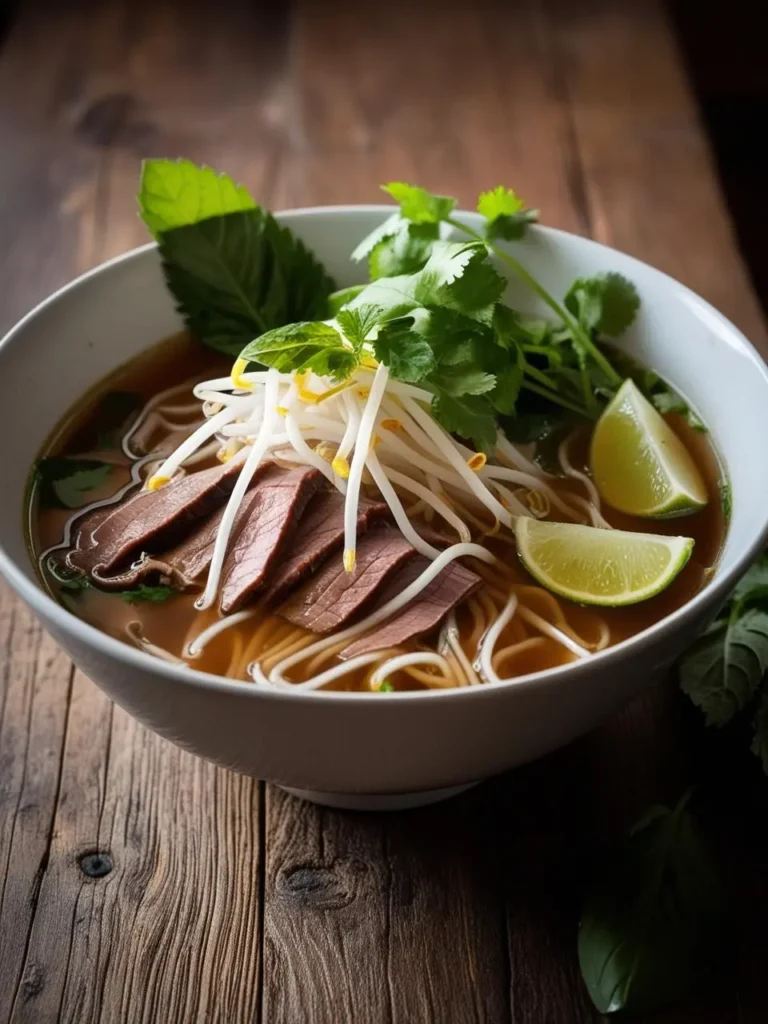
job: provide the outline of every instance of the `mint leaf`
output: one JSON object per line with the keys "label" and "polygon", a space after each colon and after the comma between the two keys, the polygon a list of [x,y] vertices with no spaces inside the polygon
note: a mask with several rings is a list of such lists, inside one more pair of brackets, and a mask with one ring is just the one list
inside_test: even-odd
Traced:
{"label": "mint leaf", "polygon": [[389,367],[391,374],[398,379],[406,382],[415,383],[421,381],[435,369],[436,363],[435,356],[429,344],[418,330],[416,317],[412,316],[406,316],[387,321],[382,325],[373,343],[374,352],[377,359]]}
{"label": "mint leaf", "polygon": [[721,967],[730,932],[727,908],[716,866],[687,807],[687,794],[673,811],[661,806],[651,807],[622,846],[597,866],[580,922],[578,940],[579,966],[591,999],[601,1014],[625,1010],[647,1014],[707,984]]}
{"label": "mint leaf", "polygon": [[429,259],[424,267],[415,277],[414,295],[422,306],[444,306],[489,325],[493,318],[495,304],[505,289],[505,281],[491,265],[487,248],[481,243],[441,242],[435,243]]}
{"label": "mint leaf", "polygon": [[345,336],[352,344],[356,352],[360,351],[368,335],[380,320],[383,313],[381,307],[365,304],[356,308],[341,310],[337,315],[336,319]]}
{"label": "mint leaf", "polygon": [[573,282],[564,300],[566,307],[570,313],[578,318],[581,325],[586,331],[594,331],[612,337],[616,337],[625,331],[633,322],[637,314],[640,304],[639,296],[633,284],[621,275],[612,272],[589,278],[580,278]]}
{"label": "mint leaf", "polygon": [[401,219],[399,229],[396,234],[379,242],[369,256],[369,271],[371,279],[414,273],[423,267],[431,254],[434,243],[439,239],[439,224],[415,223]]}
{"label": "mint leaf", "polygon": [[477,396],[469,395],[456,398],[436,388],[436,393],[431,406],[432,415],[446,430],[472,441],[481,449],[488,452],[494,448],[496,441],[496,419],[493,407],[484,395]]}
{"label": "mint leaf", "polygon": [[152,159],[143,161],[138,199],[141,217],[153,235],[213,217],[255,208],[256,204],[244,187],[236,184],[228,175],[218,173],[207,167],[199,167],[187,160]]}
{"label": "mint leaf", "polygon": [[89,503],[92,493],[103,488],[116,468],[111,464],[96,459],[71,458],[63,456],[48,456],[40,459],[35,466],[34,475],[39,487],[39,503],[42,508],[79,508]]}
{"label": "mint leaf", "polygon": [[454,198],[430,193],[421,187],[409,185],[401,182],[392,182],[381,187],[399,204],[402,217],[413,222],[422,224],[427,223],[436,224],[448,218],[457,204]]}
{"label": "mint leaf", "polygon": [[328,318],[332,318],[336,316],[340,310],[350,302],[368,286],[364,284],[351,286],[333,292],[328,296],[326,313]]}
{"label": "mint leaf", "polygon": [[341,336],[336,329],[322,322],[315,321],[289,324],[265,333],[245,347],[240,354],[242,359],[257,362],[284,372],[312,370],[319,375],[326,375],[342,380],[348,377],[358,365],[357,354],[345,345]]}
{"label": "mint leaf", "polygon": [[130,604],[145,603],[160,603],[175,595],[177,592],[172,587],[162,585],[158,586],[141,585],[125,591],[118,592],[118,596],[124,601]]}
{"label": "mint leaf", "polygon": [[768,613],[759,608],[750,608],[742,613],[737,604],[726,624],[703,635],[683,658],[680,665],[680,679],[682,690],[705,712],[707,724],[723,726],[752,699],[768,667]]}
{"label": "mint leaf", "polygon": [[523,201],[514,191],[503,186],[498,186],[494,189],[480,194],[478,199],[477,210],[487,221],[485,235],[490,240],[501,238],[507,240],[518,240],[524,236],[528,224],[538,221],[538,210],[527,209]]}
{"label": "mint leaf", "polygon": [[487,373],[470,365],[443,366],[430,376],[430,384],[447,395],[454,397],[466,395],[481,395],[493,391],[497,383],[497,379],[495,375]]}
{"label": "mint leaf", "polygon": [[326,312],[328,297],[334,285],[321,265],[298,238],[258,207],[176,228],[160,235],[159,247],[167,283],[190,332],[215,349],[235,357],[253,337],[282,324],[322,318]]}

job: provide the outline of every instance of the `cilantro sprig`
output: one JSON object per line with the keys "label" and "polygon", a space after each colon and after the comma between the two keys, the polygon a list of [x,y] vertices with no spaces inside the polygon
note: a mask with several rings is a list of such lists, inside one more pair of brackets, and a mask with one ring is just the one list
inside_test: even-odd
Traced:
{"label": "cilantro sprig", "polygon": [[[191,331],[212,347],[282,371],[310,371],[342,381],[350,377],[363,359],[374,358],[386,365],[394,378],[417,385],[432,394],[432,414],[446,428],[484,449],[492,449],[500,423],[513,423],[525,395],[544,405],[593,420],[624,379],[602,343],[626,330],[638,312],[639,300],[633,285],[615,273],[576,280],[561,301],[553,296],[502,243],[518,240],[539,217],[514,191],[501,185],[481,194],[476,205],[484,224],[480,232],[456,217],[456,200],[400,181],[382,186],[399,208],[358,245],[351,258],[368,263],[370,283],[333,291],[333,282],[311,252],[231,179],[185,161],[146,161],[139,200],[143,219],[157,237],[166,280]],[[497,268],[499,263],[524,283],[556,316],[553,322],[525,316],[501,303],[507,282]],[[659,393],[658,404],[676,401]]]}

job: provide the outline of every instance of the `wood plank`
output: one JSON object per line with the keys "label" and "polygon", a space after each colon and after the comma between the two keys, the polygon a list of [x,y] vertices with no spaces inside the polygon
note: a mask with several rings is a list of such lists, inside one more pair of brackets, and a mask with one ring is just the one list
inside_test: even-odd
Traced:
{"label": "wood plank", "polygon": [[[0,867],[5,868],[5,898],[0,903],[0,955],[4,956],[0,1020],[254,1020],[258,1012],[260,959],[260,784],[206,765],[140,728],[77,672],[65,731],[70,664],[5,590],[0,620],[9,645],[0,734],[4,772],[0,780]],[[18,199],[14,217],[3,207],[2,232],[14,242],[0,274],[10,319],[78,270],[137,242],[134,198],[140,157],[154,148],[185,149],[176,132],[195,132],[216,164],[235,139],[253,93],[224,95],[240,79],[260,89],[278,76],[280,47],[263,33],[264,19],[228,22],[219,31],[188,38],[178,32],[185,10],[151,5],[79,3],[58,11],[43,34],[38,5],[28,5],[15,25],[0,59],[0,84],[26,79],[29,62],[40,70],[21,107],[9,87],[2,90],[0,124],[14,140],[13,160],[3,160],[3,192]],[[101,864],[107,855],[114,867],[104,876],[90,877],[85,871]],[[228,99],[233,103],[228,121],[222,112]],[[254,63],[261,73],[242,77]]]}

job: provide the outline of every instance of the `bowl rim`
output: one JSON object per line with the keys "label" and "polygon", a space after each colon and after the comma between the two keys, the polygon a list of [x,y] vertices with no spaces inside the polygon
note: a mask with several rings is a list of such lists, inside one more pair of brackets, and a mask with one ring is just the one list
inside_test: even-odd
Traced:
{"label": "bowl rim", "polygon": [[[348,704],[381,708],[368,692],[278,688],[229,679],[188,666],[166,662],[110,636],[74,615],[25,574],[5,549],[0,538],[0,573],[34,612],[38,612],[64,634],[74,634],[77,640],[95,649],[99,655],[122,662],[130,668],[161,675],[171,682],[189,684],[227,695],[259,700],[319,703],[323,705]],[[492,699],[518,687],[550,689],[572,680],[576,686],[580,678],[597,668],[619,666],[625,659],[652,649],[657,641],[692,621],[701,607],[722,601],[741,575],[768,542],[768,516],[765,523],[735,563],[674,612],[631,637],[578,661],[479,687],[465,687],[420,691],[397,691],[387,694],[390,701],[414,703]],[[672,276],[631,255],[597,241],[558,228],[536,225],[530,230],[555,239],[576,239],[579,244],[610,255],[615,253],[692,299],[737,341],[742,355],[750,356],[768,390],[768,366],[745,334],[705,299]],[[141,259],[157,248],[157,242],[151,241],[113,257],[75,277],[35,305],[0,340],[0,354],[44,310],[92,278],[106,273],[114,266]],[[390,215],[396,208],[386,204],[341,204],[293,208],[274,212],[276,219],[309,218],[331,215],[345,216],[358,213]],[[456,210],[457,215],[475,221],[479,216],[472,211]]]}

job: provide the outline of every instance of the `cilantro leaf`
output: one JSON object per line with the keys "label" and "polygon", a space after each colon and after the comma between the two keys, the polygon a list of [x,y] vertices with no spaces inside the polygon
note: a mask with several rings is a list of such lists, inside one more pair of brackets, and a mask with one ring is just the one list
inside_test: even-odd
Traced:
{"label": "cilantro leaf", "polygon": [[467,364],[443,366],[430,376],[430,383],[447,395],[454,397],[466,395],[481,395],[493,391],[497,384],[496,376]]}
{"label": "cilantro leaf", "polygon": [[395,689],[391,682],[384,680],[377,688],[377,692],[384,693],[390,693],[395,691]]}
{"label": "cilantro leaf", "polygon": [[187,160],[152,159],[143,161],[138,199],[141,217],[153,235],[213,217],[255,208],[256,204],[244,187],[236,184],[229,176],[206,167],[199,167]]}
{"label": "cilantro leaf", "polygon": [[419,275],[399,275],[395,277],[381,278],[370,283],[356,296],[349,302],[347,308],[352,309],[367,305],[375,305],[382,309],[382,317],[389,319],[396,318],[407,314],[423,304],[416,298],[415,290]]}
{"label": "cilantro leaf", "polygon": [[388,366],[393,376],[402,381],[413,383],[421,381],[435,369],[436,363],[435,356],[428,342],[419,331],[416,318],[412,316],[405,316],[387,321],[380,329],[373,343],[374,352],[378,360]]}
{"label": "cilantro leaf", "polygon": [[91,500],[88,496],[104,487],[115,469],[112,464],[93,459],[71,458],[64,456],[50,456],[39,459],[35,467],[34,474],[39,487],[39,500],[42,508],[66,508],[75,509],[83,506]]}
{"label": "cilantro leaf", "polygon": [[421,187],[409,185],[401,182],[390,182],[381,188],[400,204],[400,212],[402,217],[413,222],[422,224],[427,223],[436,224],[449,217],[456,205],[456,199],[449,197],[430,193]]}
{"label": "cilantro leaf", "polygon": [[496,416],[492,405],[484,395],[468,395],[461,397],[454,397],[436,388],[436,393],[431,406],[432,415],[446,430],[472,441],[487,452],[492,450],[496,442]]}
{"label": "cilantro leaf", "polygon": [[506,283],[491,264],[486,247],[481,243],[436,242],[429,259],[424,267],[416,276],[414,294],[422,306],[445,306],[488,325],[493,317],[495,304],[505,289]]}
{"label": "cilantro leaf", "polygon": [[383,241],[394,236],[400,231],[403,221],[399,213],[393,213],[388,218],[375,228],[366,236],[362,240],[352,252],[351,259],[356,263],[368,258],[376,247]]}
{"label": "cilantro leaf", "polygon": [[360,350],[368,335],[380,320],[383,313],[381,307],[367,304],[351,309],[344,309],[338,313],[336,319],[345,336],[352,344],[356,352]]}
{"label": "cilantro leaf", "polygon": [[145,603],[159,603],[168,599],[178,593],[172,588],[164,585],[152,586],[141,584],[138,586],[128,590],[118,592],[118,596],[124,601],[130,604]]}
{"label": "cilantro leaf", "polygon": [[719,487],[722,511],[726,524],[730,522],[732,511],[732,489],[729,480],[720,480]]}
{"label": "cilantro leaf", "polygon": [[345,307],[350,302],[367,287],[366,283],[347,287],[333,292],[328,296],[326,313],[328,318],[335,317],[341,309]]}
{"label": "cilantro leaf", "polygon": [[357,354],[345,345],[341,336],[336,329],[322,322],[310,321],[289,324],[267,332],[247,345],[242,351],[241,358],[275,368],[283,372],[312,370],[319,375],[328,375],[338,379],[344,379],[352,373],[358,364]]}
{"label": "cilantro leaf", "polygon": [[538,210],[527,209],[523,201],[514,191],[503,186],[497,186],[496,188],[480,194],[478,199],[477,210],[487,221],[485,235],[490,240],[500,238],[511,241],[522,238],[528,225],[538,220]]}
{"label": "cilantro leaf", "polygon": [[612,337],[616,337],[625,331],[633,322],[637,314],[640,304],[639,296],[633,284],[618,273],[610,272],[590,278],[580,278],[573,282],[564,300],[566,307],[571,314],[577,317],[583,328],[589,332],[594,331]]}
{"label": "cilantro leaf", "polygon": [[690,427],[701,432],[707,432],[707,427],[694,411],[690,408],[683,398],[661,380],[655,389],[648,396],[657,410],[662,413],[675,413],[683,416]]}
{"label": "cilantro leaf", "polygon": [[705,712],[707,724],[724,725],[751,700],[768,667],[768,613],[760,608],[751,608],[741,614],[737,605],[726,623],[705,633],[684,657],[680,666],[681,687],[694,703]]}
{"label": "cilantro leaf", "polygon": [[430,223],[414,223],[401,218],[399,230],[393,235],[379,242],[369,256],[369,271],[371,279],[414,273],[423,267],[431,254],[434,243],[439,239],[439,225]]}
{"label": "cilantro leaf", "polygon": [[496,375],[496,385],[490,397],[495,408],[503,415],[514,415],[518,397],[522,386],[524,375],[524,370],[521,362],[514,362]]}

